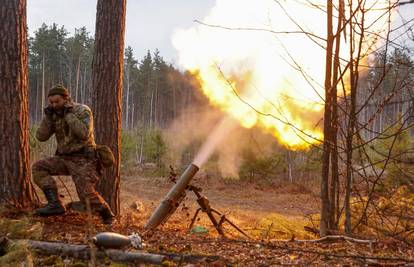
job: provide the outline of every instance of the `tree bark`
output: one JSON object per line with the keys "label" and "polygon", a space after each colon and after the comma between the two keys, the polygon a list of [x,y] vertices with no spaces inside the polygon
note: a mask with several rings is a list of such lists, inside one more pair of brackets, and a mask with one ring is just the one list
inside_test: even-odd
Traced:
{"label": "tree bark", "polygon": [[154,91],[151,92],[150,108],[150,116],[149,125],[149,129],[152,129],[153,115],[153,107]]}
{"label": "tree bark", "polygon": [[329,168],[330,162],[331,140],[331,106],[332,108],[331,99],[331,89],[332,83],[331,79],[332,73],[332,52],[334,39],[333,37],[332,24],[333,14],[332,16],[333,5],[332,0],[327,0],[327,39],[326,56],[325,85],[324,83],[325,91],[325,99],[324,122],[324,137],[322,161],[321,193],[321,207],[320,230],[320,236],[322,237],[326,236],[329,229],[330,206],[329,199]]}
{"label": "tree bark", "polygon": [[128,61],[126,77],[127,84],[126,101],[126,117],[125,121],[126,123],[125,128],[128,129],[129,129],[129,103],[130,85],[130,65]]}
{"label": "tree bark", "polygon": [[26,0],[0,1],[0,44],[0,88],[1,92],[0,99],[0,199],[4,202],[20,208],[27,207],[34,202],[33,193],[33,188],[30,179],[29,152],[29,139],[28,135],[29,131],[28,104],[28,52],[27,35],[26,12]]}
{"label": "tree bark", "polygon": [[[91,256],[90,246],[86,245],[79,245],[69,244],[57,242],[51,242],[31,240],[25,240],[30,248],[40,250],[46,252],[50,254],[68,256],[85,260],[89,260]],[[104,250],[99,250],[97,256],[101,258],[109,257],[111,260],[123,262],[127,262],[152,264],[161,265],[166,257],[162,255],[139,252],[135,252],[125,251],[114,249],[108,249]]]}
{"label": "tree bark", "polygon": [[112,149],[116,161],[113,167],[104,170],[102,179],[99,183],[97,188],[104,198],[110,205],[114,213],[119,214],[120,206],[119,199],[120,177],[121,141],[122,107],[122,91],[124,55],[124,43],[126,0],[98,0],[97,5],[95,40],[95,49],[92,66],[93,107],[95,112],[96,140],[97,144],[106,144]]}
{"label": "tree bark", "polygon": [[[42,110],[45,106],[45,94],[46,96],[45,89],[45,55],[43,50],[42,61],[42,95],[41,104],[41,108]],[[45,113],[41,112],[41,118],[43,118],[44,114]]]}
{"label": "tree bark", "polygon": [[79,83],[80,73],[80,69],[81,55],[78,56],[76,71],[76,79],[75,96],[75,101],[78,102],[79,102]]}
{"label": "tree bark", "polygon": [[338,155],[337,133],[338,131],[338,118],[337,95],[337,86],[339,82],[338,76],[340,71],[340,60],[339,56],[340,50],[340,45],[342,26],[344,7],[344,0],[339,0],[339,6],[337,24],[337,29],[335,39],[335,51],[333,63],[333,75],[331,93],[332,108],[331,129],[332,144],[331,159],[331,171],[330,196],[330,229],[337,229],[337,225],[339,220],[339,178]]}
{"label": "tree bark", "polygon": [[[349,21],[350,35],[350,95],[349,116],[347,128],[346,145],[346,179],[344,207],[345,211],[345,232],[350,235],[352,231],[351,218],[351,211],[350,198],[352,190],[353,174],[353,139],[356,132],[356,122],[357,124],[356,107],[357,103],[356,99],[358,86],[359,74],[358,69],[361,58],[361,51],[365,28],[364,21],[364,8],[360,8],[361,13],[362,15],[359,22],[355,22],[362,30],[361,32],[353,31],[353,24],[352,19]],[[358,35],[359,41],[353,39]],[[357,55],[353,56],[355,51],[357,51]],[[352,18],[351,13],[350,16]]]}

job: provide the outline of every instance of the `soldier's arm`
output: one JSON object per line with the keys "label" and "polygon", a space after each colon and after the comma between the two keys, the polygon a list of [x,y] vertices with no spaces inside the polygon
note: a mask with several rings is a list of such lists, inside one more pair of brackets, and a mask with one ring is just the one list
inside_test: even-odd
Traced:
{"label": "soldier's arm", "polygon": [[39,127],[36,132],[36,138],[41,142],[47,141],[54,132],[54,124],[52,120],[47,116],[45,116],[42,120]]}
{"label": "soldier's arm", "polygon": [[72,112],[65,115],[65,119],[70,128],[76,136],[77,136],[83,140],[86,140],[89,136],[89,132],[91,120],[91,111],[89,110],[85,110],[78,114],[76,115]]}

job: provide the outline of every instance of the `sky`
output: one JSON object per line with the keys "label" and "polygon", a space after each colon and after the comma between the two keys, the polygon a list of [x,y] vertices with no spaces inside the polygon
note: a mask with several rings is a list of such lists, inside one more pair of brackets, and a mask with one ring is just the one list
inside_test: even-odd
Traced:
{"label": "sky", "polygon": [[[126,46],[131,46],[134,50],[135,57],[141,59],[146,53],[148,49],[152,51],[158,48],[162,56],[170,62],[175,62],[176,58],[176,53],[171,42],[171,37],[175,29],[182,28],[187,28],[193,25],[196,19],[201,19],[206,16],[216,1],[214,0],[127,0],[126,27],[125,34]],[[89,32],[93,35],[95,30],[96,0],[27,0],[27,18],[30,36],[45,22],[48,26],[55,22],[60,26],[64,25],[69,32],[73,33],[75,28],[79,28],[85,26]]]}
{"label": "sky", "polygon": [[[148,49],[154,51],[157,47],[160,51],[160,54],[168,61],[174,63],[177,61],[177,53],[172,44],[171,38],[175,30],[181,28],[188,28],[194,25],[194,20],[201,20],[208,14],[210,10],[215,4],[216,0],[127,0],[126,28],[125,37],[126,41],[125,44],[132,47],[136,58],[141,59],[146,53]],[[27,0],[27,17],[30,36],[45,22],[48,26],[55,22],[60,26],[64,25],[69,32],[73,33],[75,28],[79,28],[85,26],[89,32],[93,35],[95,30],[96,0]],[[414,4],[403,6],[400,12],[401,16],[406,20],[414,19]],[[400,15],[396,18],[399,22]]]}

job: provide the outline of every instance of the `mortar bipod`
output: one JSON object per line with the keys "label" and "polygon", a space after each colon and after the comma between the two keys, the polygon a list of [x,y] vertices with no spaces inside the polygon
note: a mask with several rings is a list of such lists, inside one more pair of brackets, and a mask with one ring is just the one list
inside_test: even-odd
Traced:
{"label": "mortar bipod", "polygon": [[[232,222],[223,214],[215,209],[211,207],[210,203],[207,197],[201,194],[202,188],[190,185],[186,188],[191,191],[195,194],[197,198],[197,202],[200,206],[195,213],[193,217],[189,226],[189,230],[191,230],[195,222],[200,211],[205,212],[208,216],[213,225],[217,231],[220,235],[225,236],[222,226],[224,222],[227,222],[235,229],[246,237],[251,239],[247,234]],[[218,222],[213,213],[217,214],[221,218]]]}

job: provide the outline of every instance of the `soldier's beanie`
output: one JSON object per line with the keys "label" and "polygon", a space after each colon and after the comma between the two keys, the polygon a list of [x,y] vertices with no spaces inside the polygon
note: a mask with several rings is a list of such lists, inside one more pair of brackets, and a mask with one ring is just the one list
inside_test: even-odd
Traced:
{"label": "soldier's beanie", "polygon": [[69,92],[68,91],[64,86],[60,85],[56,85],[50,89],[48,93],[48,97],[54,95],[56,95],[69,96]]}

